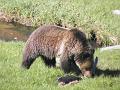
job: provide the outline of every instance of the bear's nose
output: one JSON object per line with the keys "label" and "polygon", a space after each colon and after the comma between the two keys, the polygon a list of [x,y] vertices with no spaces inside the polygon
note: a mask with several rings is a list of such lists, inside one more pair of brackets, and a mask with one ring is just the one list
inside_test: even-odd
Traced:
{"label": "bear's nose", "polygon": [[93,76],[91,71],[85,71],[84,73],[84,77],[92,77]]}

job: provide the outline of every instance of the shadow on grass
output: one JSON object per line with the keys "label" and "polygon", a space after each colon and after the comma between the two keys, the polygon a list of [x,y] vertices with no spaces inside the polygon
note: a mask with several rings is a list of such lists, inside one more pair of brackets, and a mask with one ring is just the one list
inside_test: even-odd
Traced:
{"label": "shadow on grass", "polygon": [[102,70],[98,68],[96,70],[96,76],[104,75],[105,76],[115,77],[119,77],[120,75],[120,70],[113,70],[105,69],[107,70]]}

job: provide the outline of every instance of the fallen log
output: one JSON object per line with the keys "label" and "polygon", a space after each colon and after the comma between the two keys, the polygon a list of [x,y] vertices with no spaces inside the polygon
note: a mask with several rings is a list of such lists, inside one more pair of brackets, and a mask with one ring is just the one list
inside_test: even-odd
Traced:
{"label": "fallen log", "polygon": [[111,46],[100,48],[100,52],[102,52],[108,50],[120,49],[120,45],[114,45],[116,46]]}

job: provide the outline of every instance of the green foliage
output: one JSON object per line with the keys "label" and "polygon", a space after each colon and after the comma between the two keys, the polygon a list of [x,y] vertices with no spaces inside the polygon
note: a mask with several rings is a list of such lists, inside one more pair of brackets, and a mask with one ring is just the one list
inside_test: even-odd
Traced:
{"label": "green foliage", "polygon": [[[0,90],[64,90],[62,89],[67,90],[119,90],[120,88],[120,76],[110,77],[112,76],[104,76],[104,74],[97,76],[94,78],[90,78],[82,80],[77,84],[69,86],[61,87],[58,86],[57,77],[63,75],[63,73],[60,69],[56,68],[49,68],[45,66],[40,58],[37,59],[33,64],[29,70],[24,70],[22,67],[21,69],[22,55],[23,48],[25,44],[22,42],[8,42],[0,41]],[[98,67],[104,70],[106,69],[115,70],[120,70],[120,56],[119,54],[120,50],[116,50],[111,52],[106,51],[106,52],[101,53],[100,54],[99,49],[96,54],[97,57],[98,55],[99,61]]]}
{"label": "green foliage", "polygon": [[29,22],[32,23],[33,26],[37,26],[45,24],[53,24],[61,22],[62,25],[64,26],[71,27],[75,26],[76,27],[82,27],[87,33],[92,30],[96,31],[99,37],[103,40],[104,44],[118,44],[116,43],[120,42],[120,26],[119,28],[120,22],[120,17],[112,14],[112,10],[120,8],[120,2],[117,0],[0,0],[0,10],[5,12],[7,14],[14,17],[15,18],[17,18],[18,22],[23,23]]}

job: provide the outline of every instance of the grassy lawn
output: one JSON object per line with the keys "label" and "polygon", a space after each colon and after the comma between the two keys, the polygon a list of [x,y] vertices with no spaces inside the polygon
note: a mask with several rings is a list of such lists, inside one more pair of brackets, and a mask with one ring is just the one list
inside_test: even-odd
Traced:
{"label": "grassy lawn", "polygon": [[119,9],[120,9],[120,1],[116,0],[0,0],[0,11],[2,11],[6,13],[9,16],[13,18],[13,20],[23,24],[28,23],[33,26],[37,26],[45,24],[52,24],[59,23],[63,25],[63,26],[72,27],[76,27],[80,28],[80,27],[87,33],[91,30],[93,30],[97,32],[97,36],[101,39],[104,40],[105,44],[107,43],[114,44],[120,43],[120,16],[112,14],[112,10]]}
{"label": "grassy lawn", "polygon": [[102,52],[102,53],[97,50],[96,56],[98,56],[99,60],[99,62],[98,67],[101,69],[102,73],[99,72],[99,75],[94,78],[91,78],[82,80],[77,84],[69,86],[61,87],[58,86],[57,77],[63,75],[63,72],[59,69],[51,68],[47,68],[43,63],[40,58],[38,58],[29,70],[23,70],[25,69],[21,68],[22,56],[22,51],[24,44],[23,42],[8,42],[0,41],[0,90],[119,90],[120,88],[120,53],[119,55],[120,50],[109,51]]}
{"label": "grassy lawn", "polygon": [[[63,26],[72,27],[82,28],[87,34],[92,30],[94,30],[97,34],[97,38],[98,36],[100,40],[103,39],[105,44],[120,44],[120,16],[114,15],[112,14],[112,10],[119,9],[120,9],[120,1],[118,0],[0,0],[0,12],[4,12],[5,14],[11,18],[13,18],[13,20],[23,24],[28,23],[33,26],[37,26],[45,24],[62,24]],[[61,76],[64,74],[63,73],[60,69],[56,68],[49,68],[44,65],[40,58],[38,58],[28,71],[21,68],[22,56],[22,50],[25,44],[24,42],[8,42],[0,41],[0,90],[120,90],[120,50],[108,51],[101,52],[97,49],[96,55],[99,59],[97,75],[95,78],[91,78],[82,80],[77,84],[69,86],[61,87],[58,86],[57,77]]]}

